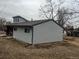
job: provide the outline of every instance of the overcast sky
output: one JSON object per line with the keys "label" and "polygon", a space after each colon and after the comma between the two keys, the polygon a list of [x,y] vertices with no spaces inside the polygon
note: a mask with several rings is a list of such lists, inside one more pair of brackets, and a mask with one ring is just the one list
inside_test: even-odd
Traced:
{"label": "overcast sky", "polygon": [[[12,17],[15,16],[19,15],[24,17],[25,18],[30,20],[32,17],[35,21],[36,20],[40,19],[38,15],[39,15],[39,10],[38,10],[40,7],[40,5],[45,3],[45,0],[0,0],[0,17],[6,18],[8,21],[12,21]],[[73,0],[63,0],[67,3],[64,4],[64,6],[69,7],[69,8],[73,6],[72,3]],[[78,6],[77,8],[75,3],[74,6],[76,7],[72,7],[78,9]],[[54,1],[55,1],[56,0],[54,0]]]}
{"label": "overcast sky", "polygon": [[[38,15],[39,15],[39,10],[38,9],[39,9],[41,4],[43,5],[45,3],[45,0],[0,0],[0,17],[3,17],[6,18],[7,20],[10,20],[10,22],[13,16],[19,15],[24,17],[28,19],[30,19],[33,18],[35,20],[39,19],[39,16]],[[69,0],[67,0],[68,2],[66,3],[66,7],[68,5],[69,6],[70,3],[68,3],[69,2]],[[55,0],[54,1],[55,1]],[[71,1],[70,2],[71,2]]]}
{"label": "overcast sky", "polygon": [[6,19],[11,21],[12,17],[18,15],[22,16],[28,19],[34,18],[32,19],[38,19],[39,15],[38,17],[39,12],[38,9],[40,8],[40,4],[42,4],[46,1],[42,0],[0,0],[0,17],[2,17],[6,18]]}

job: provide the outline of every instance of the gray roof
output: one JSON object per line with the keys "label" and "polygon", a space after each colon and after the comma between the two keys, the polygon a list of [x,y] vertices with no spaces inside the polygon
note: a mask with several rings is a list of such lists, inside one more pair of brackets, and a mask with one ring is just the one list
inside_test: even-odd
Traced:
{"label": "gray roof", "polygon": [[38,20],[36,21],[31,21],[21,22],[8,24],[6,25],[9,26],[7,25],[11,26],[33,26],[38,24],[41,23],[48,21],[49,20]]}
{"label": "gray roof", "polygon": [[54,22],[58,25],[63,28],[62,26],[57,23],[57,22],[52,19],[47,19],[49,20],[42,20],[30,21],[23,22],[15,23],[7,24],[7,26],[33,26],[44,23],[49,21],[53,21]]}

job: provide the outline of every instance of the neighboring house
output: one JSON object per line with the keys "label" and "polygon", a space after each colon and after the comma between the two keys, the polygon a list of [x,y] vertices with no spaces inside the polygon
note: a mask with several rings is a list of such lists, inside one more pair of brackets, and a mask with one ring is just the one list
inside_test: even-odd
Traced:
{"label": "neighboring house", "polygon": [[7,31],[8,35],[9,33],[13,35],[13,37],[17,39],[18,40],[28,43],[33,44],[45,43],[49,42],[62,41],[63,39],[63,28],[53,20],[52,19],[44,20],[30,21],[29,21],[25,19],[20,16],[16,16],[12,18],[14,19],[14,23],[10,24],[7,24]]}

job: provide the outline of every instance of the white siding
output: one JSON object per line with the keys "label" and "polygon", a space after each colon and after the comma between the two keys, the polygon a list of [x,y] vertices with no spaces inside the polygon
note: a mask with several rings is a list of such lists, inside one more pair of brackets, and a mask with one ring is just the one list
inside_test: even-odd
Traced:
{"label": "white siding", "polygon": [[26,33],[24,32],[25,28],[21,27],[23,28],[19,27],[17,27],[17,30],[15,32],[13,29],[13,37],[17,39],[18,40],[23,41],[27,43],[31,43],[32,35],[32,30],[30,30],[30,33]]}
{"label": "white siding", "polygon": [[53,21],[49,21],[49,22],[44,23],[34,26],[34,31],[33,35],[34,33],[33,38],[33,42],[34,44],[43,43],[49,42],[62,41],[63,39],[63,29],[55,23]]}

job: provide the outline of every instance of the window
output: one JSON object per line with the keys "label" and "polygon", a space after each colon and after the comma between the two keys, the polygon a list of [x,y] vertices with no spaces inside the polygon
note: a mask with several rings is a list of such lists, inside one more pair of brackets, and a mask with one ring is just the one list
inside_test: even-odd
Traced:
{"label": "window", "polygon": [[25,29],[25,33],[29,33],[30,31],[30,29],[26,28]]}
{"label": "window", "polygon": [[19,18],[14,18],[14,22],[19,22]]}
{"label": "window", "polygon": [[19,18],[16,18],[16,22],[19,22]]}
{"label": "window", "polygon": [[18,28],[14,28],[14,31],[18,30],[16,29]]}

